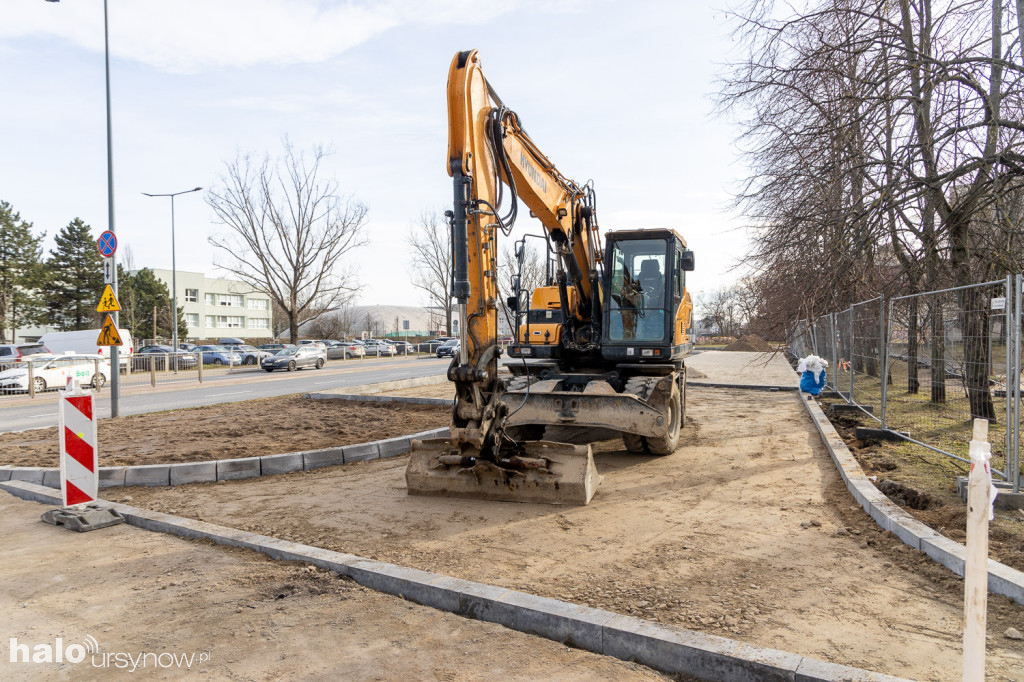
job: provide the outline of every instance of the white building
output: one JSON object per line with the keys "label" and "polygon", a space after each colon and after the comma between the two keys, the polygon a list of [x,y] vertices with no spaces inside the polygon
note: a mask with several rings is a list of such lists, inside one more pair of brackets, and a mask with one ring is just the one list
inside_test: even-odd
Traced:
{"label": "white building", "polygon": [[[201,273],[177,271],[176,275],[178,307],[182,307],[187,325],[189,339],[215,339],[221,337],[237,337],[249,339],[272,338],[271,314],[271,302],[268,295],[254,291],[240,281],[223,278],[210,278]],[[170,291],[172,283],[172,271],[165,269],[153,269],[155,277],[165,283]]]}

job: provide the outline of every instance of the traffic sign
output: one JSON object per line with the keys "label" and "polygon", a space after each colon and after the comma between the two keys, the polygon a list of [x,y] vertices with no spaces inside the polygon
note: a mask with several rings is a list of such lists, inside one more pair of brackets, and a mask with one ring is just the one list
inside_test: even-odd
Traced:
{"label": "traffic sign", "polygon": [[114,266],[114,262],[113,258],[103,258],[103,272],[104,284],[109,284],[113,283]]}
{"label": "traffic sign", "polygon": [[121,308],[111,288],[110,284],[107,284],[102,294],[101,299],[96,308],[97,312],[111,312],[120,311]]}
{"label": "traffic sign", "polygon": [[120,346],[124,344],[117,330],[111,315],[107,312],[97,341],[97,346]]}
{"label": "traffic sign", "polygon": [[99,253],[103,256],[108,258],[113,256],[117,248],[117,239],[115,234],[108,230],[101,234],[97,242]]}

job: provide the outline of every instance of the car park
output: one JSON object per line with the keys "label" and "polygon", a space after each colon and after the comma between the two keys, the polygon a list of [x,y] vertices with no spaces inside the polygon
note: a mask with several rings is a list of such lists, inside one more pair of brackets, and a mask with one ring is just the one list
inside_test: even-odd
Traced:
{"label": "car park", "polygon": [[204,345],[198,346],[193,350],[202,360],[203,364],[223,365],[228,364],[234,365],[241,364],[242,355],[223,346],[215,345]]}
{"label": "car park", "polygon": [[368,339],[363,342],[366,355],[371,356],[391,356],[395,354],[395,348],[390,344],[387,341],[375,339]]}
{"label": "car park", "polygon": [[273,356],[263,360],[261,366],[266,372],[271,372],[277,369],[284,369],[288,371],[294,371],[303,367],[314,367],[318,369],[322,368],[326,361],[322,354],[325,352],[317,348],[301,347],[284,349]]}
{"label": "car park", "polygon": [[26,343],[22,344],[0,344],[0,370],[13,366],[20,361],[38,355],[51,354],[49,350],[41,343]]}
{"label": "car park", "polygon": [[69,354],[62,355],[35,355],[15,367],[0,372],[0,392],[29,391],[31,366],[31,381],[36,392],[52,389],[64,389],[70,379],[75,378],[83,385],[89,385],[98,390],[110,379],[110,360],[97,354]]}
{"label": "car park", "polygon": [[196,354],[180,350],[175,352],[170,346],[160,345],[150,345],[142,348],[133,355],[131,361],[132,371],[163,371],[168,369],[175,370],[193,369],[199,364]]}
{"label": "car park", "polygon": [[438,358],[443,357],[452,357],[459,351],[459,339],[452,339],[447,341],[436,349],[435,353]]}
{"label": "car park", "polygon": [[396,354],[401,355],[407,355],[416,352],[416,348],[414,345],[402,340],[389,341],[389,342],[395,349]]}
{"label": "car park", "polygon": [[258,365],[265,359],[274,355],[276,351],[262,350],[251,345],[247,344],[230,344],[225,346],[230,350],[238,352],[241,356],[241,364],[246,365]]}
{"label": "car park", "polygon": [[261,350],[270,351],[273,353],[275,353],[286,348],[290,348],[295,346],[293,344],[283,343],[266,343],[268,344],[263,344],[258,347]]}

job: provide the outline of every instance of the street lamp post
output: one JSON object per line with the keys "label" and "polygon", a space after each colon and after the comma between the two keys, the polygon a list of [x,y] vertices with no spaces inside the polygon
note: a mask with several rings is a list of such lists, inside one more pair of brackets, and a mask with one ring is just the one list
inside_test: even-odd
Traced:
{"label": "street lamp post", "polygon": [[[174,193],[152,194],[143,192],[142,194],[149,197],[170,197],[171,201],[171,226],[172,248],[172,318],[173,322],[172,343],[172,350],[177,353],[178,347],[178,309],[176,299],[177,288],[176,287],[176,263],[175,240],[175,225],[174,198],[179,195],[199,191],[203,188],[201,187],[196,187],[192,189]],[[156,334],[156,330],[154,326],[154,335]]]}
{"label": "street lamp post", "polygon": [[[107,0],[104,0],[104,36],[105,58],[106,112],[107,154],[108,212],[108,228],[110,232],[115,233],[112,153],[112,134],[111,111],[109,41]],[[111,417],[119,417],[119,395],[120,373],[119,350],[118,346],[110,346],[111,360]],[[116,299],[118,292],[116,260],[113,266],[110,285]],[[119,329],[119,313],[115,311],[111,314],[115,329]],[[50,2],[58,2],[61,0],[46,0]]]}

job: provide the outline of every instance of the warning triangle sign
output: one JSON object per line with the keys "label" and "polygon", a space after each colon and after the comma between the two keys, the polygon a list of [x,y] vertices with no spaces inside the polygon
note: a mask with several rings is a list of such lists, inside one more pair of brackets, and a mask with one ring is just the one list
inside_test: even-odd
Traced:
{"label": "warning triangle sign", "polygon": [[97,312],[109,312],[120,311],[121,309],[111,287],[108,283],[105,287],[100,300],[96,308]]}
{"label": "warning triangle sign", "polygon": [[108,312],[105,317],[97,342],[97,346],[119,346],[123,345],[121,337],[119,335],[111,315]]}

